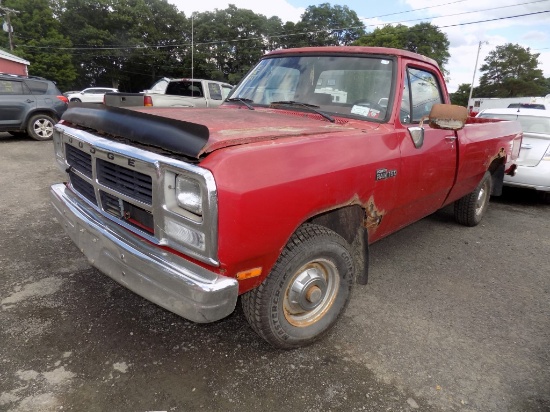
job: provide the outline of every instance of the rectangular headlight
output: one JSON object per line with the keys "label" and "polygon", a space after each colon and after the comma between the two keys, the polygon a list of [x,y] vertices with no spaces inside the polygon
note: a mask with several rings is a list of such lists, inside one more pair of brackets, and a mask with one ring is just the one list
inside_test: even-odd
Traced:
{"label": "rectangular headlight", "polygon": [[178,206],[186,210],[199,216],[202,216],[203,211],[202,204],[202,194],[201,187],[198,181],[183,175],[178,175],[176,178],[176,199]]}

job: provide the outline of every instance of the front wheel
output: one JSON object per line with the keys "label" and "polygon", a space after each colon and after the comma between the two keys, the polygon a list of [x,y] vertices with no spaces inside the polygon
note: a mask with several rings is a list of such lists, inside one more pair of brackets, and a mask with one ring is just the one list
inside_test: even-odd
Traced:
{"label": "front wheel", "polygon": [[27,132],[33,139],[41,141],[48,140],[52,139],[54,126],[56,122],[53,118],[48,115],[44,114],[36,114],[30,118],[27,128]]}
{"label": "front wheel", "polygon": [[253,329],[270,344],[277,348],[290,349],[310,344],[322,337],[334,324],[347,305],[350,296],[354,275],[354,261],[347,242],[339,235],[324,227],[311,224],[305,224],[299,228],[289,241],[269,275],[259,287],[242,295],[242,305],[245,316]]}
{"label": "front wheel", "polygon": [[456,201],[454,205],[454,210],[455,220],[459,223],[468,226],[475,226],[479,224],[485,214],[488,207],[492,188],[492,180],[490,172],[486,172],[482,179],[474,191]]}

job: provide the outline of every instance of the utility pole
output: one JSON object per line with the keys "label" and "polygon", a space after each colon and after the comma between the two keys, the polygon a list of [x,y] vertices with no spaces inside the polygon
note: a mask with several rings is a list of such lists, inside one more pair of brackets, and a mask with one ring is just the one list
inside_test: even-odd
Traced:
{"label": "utility pole", "polygon": [[9,39],[10,51],[13,51],[13,41],[12,34],[13,30],[11,24],[10,17],[10,13],[16,14],[20,12],[6,7],[1,5],[1,0],[0,1],[0,11],[4,14],[6,18],[7,28]]}
{"label": "utility pole", "polygon": [[193,81],[194,77],[194,14],[192,14],[191,17],[191,78]]}
{"label": "utility pole", "polygon": [[478,49],[476,59],[473,76],[471,85],[470,90],[468,102],[467,104],[469,105],[470,99],[471,101],[472,96],[477,68],[479,56],[482,44],[488,44],[488,42],[484,41],[480,41],[478,47]]}

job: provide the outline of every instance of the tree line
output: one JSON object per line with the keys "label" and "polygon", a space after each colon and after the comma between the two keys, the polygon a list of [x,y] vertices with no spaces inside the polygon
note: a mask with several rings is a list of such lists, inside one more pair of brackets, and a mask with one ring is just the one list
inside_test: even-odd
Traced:
{"label": "tree line", "polygon": [[[258,60],[264,54],[274,49],[310,46],[334,46],[353,45],[394,47],[422,54],[435,59],[445,73],[449,57],[449,42],[446,35],[431,23],[422,23],[412,26],[386,26],[369,32],[355,11],[343,6],[326,3],[307,7],[299,22],[284,22],[278,17],[268,17],[230,5],[225,9],[187,15],[165,0],[4,0],[3,5],[19,12],[10,15],[13,28],[13,54],[30,61],[29,74],[55,80],[61,90],[78,89],[93,86],[112,86],[124,91],[139,91],[150,87],[152,83],[162,77],[191,77],[221,80],[236,84]],[[0,47],[9,50],[8,34],[0,31]],[[526,71],[538,70],[537,56],[527,52],[533,59],[534,67],[527,67]],[[488,84],[503,81],[496,76],[488,80]],[[538,75],[525,82],[538,84]],[[518,83],[516,88],[520,91],[525,83]]]}

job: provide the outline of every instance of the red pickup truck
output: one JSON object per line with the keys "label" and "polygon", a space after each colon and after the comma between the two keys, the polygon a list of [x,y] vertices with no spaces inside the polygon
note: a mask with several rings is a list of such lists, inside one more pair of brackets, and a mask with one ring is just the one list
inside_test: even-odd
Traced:
{"label": "red pickup truck", "polygon": [[499,195],[504,174],[513,172],[523,135],[517,122],[467,118],[466,108],[451,106],[442,74],[434,60],[405,51],[384,48],[326,47],[279,50],[264,56],[233,91],[219,110],[170,108],[127,109],[80,105],[71,106],[54,130],[55,158],[67,177],[66,183],[51,186],[51,199],[61,223],[92,265],[123,285],[160,306],[195,322],[214,322],[232,313],[240,295],[245,316],[254,330],[274,347],[289,348],[310,344],[329,330],[346,307],[354,283],[366,284],[368,267],[368,245],[454,202],[456,221],[471,227],[481,222],[492,194]]}

